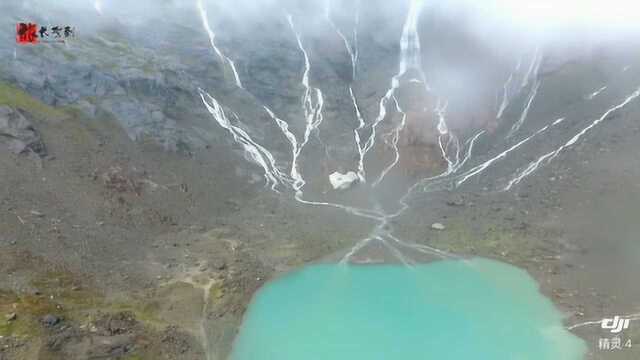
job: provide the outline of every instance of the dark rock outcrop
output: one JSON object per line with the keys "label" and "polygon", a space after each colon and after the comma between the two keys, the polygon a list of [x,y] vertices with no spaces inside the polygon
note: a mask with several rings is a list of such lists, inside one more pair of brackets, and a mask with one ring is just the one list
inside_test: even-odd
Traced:
{"label": "dark rock outcrop", "polygon": [[10,151],[16,154],[31,152],[43,156],[47,155],[46,148],[39,133],[35,128],[32,123],[19,112],[7,106],[0,106],[0,147],[5,147]]}

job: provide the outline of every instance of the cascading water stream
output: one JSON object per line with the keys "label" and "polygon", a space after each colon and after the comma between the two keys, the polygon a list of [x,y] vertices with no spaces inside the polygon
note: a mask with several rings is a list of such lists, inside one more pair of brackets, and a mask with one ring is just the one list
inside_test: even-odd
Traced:
{"label": "cascading water stream", "polygon": [[515,185],[521,182],[524,178],[537,170],[541,164],[548,163],[560,154],[564,150],[574,144],[589,131],[606,119],[610,114],[622,108],[640,95],[640,88],[631,94],[621,103],[609,109],[602,115],[580,131],[565,143],[553,151],[547,153],[532,162],[523,170],[516,174],[516,175],[508,184],[504,189],[506,191],[510,190]]}
{"label": "cascading water stream", "polygon": [[[422,0],[412,0],[410,6],[409,12],[403,27],[402,34],[400,40],[400,47],[399,70],[391,79],[391,85],[379,102],[379,110],[378,115],[372,124],[370,134],[366,141],[362,151],[363,157],[375,146],[376,132],[377,126],[386,118],[388,102],[393,99],[395,92],[400,87],[400,79],[406,73],[408,69],[414,69],[419,72],[421,78],[421,82],[425,83],[425,87],[428,89],[422,69],[420,57],[420,41],[417,30],[417,23],[422,4]],[[404,121],[388,134],[401,131],[400,126],[404,126]],[[378,182],[382,180],[381,177]]]}
{"label": "cascading water stream", "polygon": [[[523,110],[519,118],[514,124],[506,136],[507,139],[515,135],[524,123],[528,115],[529,110],[537,95],[541,82],[540,78],[538,76],[539,71],[543,58],[542,51],[537,47],[536,47],[532,61],[526,74],[523,79],[519,92],[524,90],[532,82]],[[499,114],[501,116],[504,109],[501,107]],[[516,67],[519,68],[520,64]]]}
{"label": "cascading water stream", "polygon": [[[351,61],[352,71],[352,83],[356,80],[358,56],[358,33],[360,1],[357,0],[355,4],[355,9],[353,33],[353,47],[349,42],[347,38],[331,18],[331,0],[327,0],[325,10],[325,17],[333,29],[342,40],[349,55]],[[364,157],[365,153],[359,132],[365,127],[365,122],[360,110],[356,97],[353,90],[353,86],[349,84],[349,92],[350,96],[358,122],[358,126],[354,130],[354,138],[358,154],[357,176],[360,182],[366,182],[366,176],[364,166]]]}
{"label": "cascading water stream", "polygon": [[517,122],[513,124],[512,128],[510,130],[506,136],[506,138],[510,138],[515,135],[516,132],[521,128],[525,121],[527,117],[530,108],[535,99],[539,89],[541,82],[540,80],[536,79],[531,87],[531,88],[526,101],[525,106]]}
{"label": "cascading water stream", "polygon": [[[416,262],[403,253],[404,249],[445,259],[459,259],[457,255],[426,245],[404,241],[393,234],[392,219],[400,216],[411,207],[407,200],[419,189],[425,193],[462,185],[470,179],[483,173],[490,167],[533,139],[561,124],[565,118],[559,118],[522,139],[491,158],[462,172],[472,155],[475,143],[486,132],[482,129],[462,143],[448,128],[446,118],[447,102],[440,99],[433,111],[437,119],[438,143],[441,154],[447,165],[446,170],[440,174],[418,180],[397,200],[399,207],[395,212],[388,213],[380,207],[360,208],[336,203],[304,199],[302,190],[306,182],[300,168],[301,155],[312,134],[317,133],[323,120],[324,97],[321,90],[310,85],[311,62],[300,32],[296,28],[293,17],[287,13],[287,20],[304,60],[304,67],[301,82],[303,88],[302,103],[305,125],[304,135],[299,139],[292,133],[287,122],[279,117],[266,106],[262,107],[291,145],[291,165],[288,173],[281,171],[273,154],[264,146],[253,140],[248,133],[239,126],[233,124],[221,104],[204,90],[199,90],[199,94],[206,108],[219,125],[230,133],[235,142],[242,146],[247,159],[259,165],[264,171],[267,182],[275,192],[278,188],[293,190],[295,201],[308,205],[333,207],[358,217],[372,220],[377,224],[367,237],[357,242],[339,262],[346,263],[373,241],[379,242],[404,265],[411,266]],[[404,75],[410,70],[415,71],[419,77],[407,81],[423,84],[427,92],[431,92],[422,69],[420,57],[420,44],[417,25],[421,4],[421,0],[413,0],[401,34],[398,71],[391,79],[391,84],[378,103],[378,115],[370,125],[371,130],[364,143],[361,134],[367,125],[359,107],[357,98],[351,85],[348,90],[358,124],[353,133],[358,153],[358,175],[364,183],[366,174],[364,163],[365,156],[374,147],[376,139],[376,128],[387,116],[387,109],[392,101],[396,112],[402,115],[400,122],[387,133],[380,136],[394,151],[393,161],[384,168],[368,190],[373,190],[397,164],[400,158],[398,142],[400,132],[406,127],[407,115],[402,109],[396,94]],[[521,61],[516,66],[503,85],[503,98],[496,116],[500,120],[514,96],[528,87],[529,91],[522,112],[507,134],[507,138],[514,136],[521,128],[541,86],[538,74],[543,57],[541,49],[537,48],[519,89],[514,90],[518,83]],[[541,166],[550,162],[609,116],[640,96],[640,88],[619,104],[611,108],[557,149],[547,153],[515,173],[504,190],[509,190],[533,173]],[[356,80],[358,59],[357,32],[359,14],[356,10],[352,44],[331,19],[329,2],[324,16],[342,40],[351,60],[353,80]],[[232,60],[224,56],[214,41],[214,35],[206,19],[206,12],[200,0],[198,6],[204,27],[208,35],[210,44],[218,57],[232,69],[237,87],[243,87]],[[584,98],[590,101],[608,88],[604,86]],[[568,327],[570,329],[597,323],[586,322]]]}
{"label": "cascading water stream", "polygon": [[543,56],[539,46],[536,46],[534,53],[527,72],[523,78],[520,90],[522,90],[526,88],[532,80],[537,80],[538,76],[539,69],[542,61]]}
{"label": "cascading water stream", "polygon": [[364,118],[361,113],[355,95],[350,85],[349,90],[350,96],[353,104],[357,120],[358,120],[358,126],[354,130],[354,137],[357,149],[358,155],[358,160],[357,171],[358,177],[361,182],[365,182],[364,156],[365,154],[360,135],[360,131],[364,128],[365,124]]}
{"label": "cascading water stream", "polygon": [[392,98],[394,102],[395,106],[397,112],[401,114],[401,120],[397,126],[389,133],[382,136],[384,140],[385,144],[390,145],[394,152],[394,158],[392,162],[386,167],[382,171],[378,178],[372,183],[372,187],[376,186],[382,181],[389,171],[391,171],[398,162],[400,158],[400,153],[398,148],[398,144],[400,133],[405,126],[407,118],[407,114],[402,110],[395,95]]}
{"label": "cascading water stream", "polygon": [[470,178],[482,172],[494,163],[501,159],[505,157],[511,152],[518,148],[522,145],[526,143],[533,138],[546,131],[551,127],[556,125],[562,122],[563,118],[561,118],[556,120],[552,123],[541,128],[532,134],[502,152],[479,165],[476,166],[460,175],[455,181],[455,187],[460,186]]}
{"label": "cascading water stream", "polygon": [[[312,133],[317,130],[323,119],[322,113],[323,101],[322,91],[309,85],[310,60],[302,41],[301,35],[297,32],[291,15],[287,15],[287,20],[304,59],[304,68],[301,82],[304,89],[302,102],[306,126],[303,139],[298,140],[285,121],[276,116],[267,106],[263,107],[291,145],[292,159],[290,173],[286,174],[279,170],[274,157],[266,148],[255,141],[240,127],[232,125],[220,104],[206,92],[199,90],[202,101],[217,122],[230,133],[236,142],[242,146],[248,159],[260,165],[264,170],[267,181],[274,190],[281,185],[294,191],[296,200],[304,204],[334,207],[354,215],[376,221],[378,225],[369,237],[358,242],[342,261],[347,261],[353,254],[372,240],[382,241],[386,247],[388,240],[405,247],[409,246],[420,251],[426,250],[422,245],[404,243],[392,235],[388,223],[389,219],[399,216],[410,206],[406,202],[415,189],[422,188],[422,192],[429,192],[450,186],[459,187],[471,178],[482,173],[488,168],[535,137],[562,122],[564,118],[560,118],[536,131],[488,160],[458,175],[471,156],[474,143],[485,132],[481,130],[465,142],[465,156],[461,159],[462,145],[446,126],[446,101],[439,101],[434,111],[438,120],[437,127],[439,134],[438,143],[443,157],[447,163],[447,169],[441,174],[416,181],[398,201],[399,209],[393,213],[387,213],[378,208],[366,209],[328,202],[307,200],[303,198],[302,187],[306,184],[299,167],[300,156]],[[359,108],[353,89],[348,89],[355,111],[359,126],[353,130],[359,157],[358,173],[364,181],[365,170],[363,160],[368,151],[374,146],[376,137],[375,128],[387,116],[387,103],[392,100],[396,111],[402,115],[402,121],[388,133],[382,136],[393,149],[395,155],[393,161],[386,166],[373,184],[378,185],[399,160],[398,137],[405,125],[407,115],[403,112],[395,95],[403,75],[409,70],[415,70],[421,78],[409,81],[422,83],[428,89],[420,63],[420,47],[417,24],[421,1],[412,1],[403,29],[400,42],[399,72],[391,78],[391,86],[380,100],[378,116],[371,126],[371,133],[362,147],[360,132],[366,125]],[[639,96],[635,92],[621,104],[614,107],[561,147],[544,155],[517,173],[504,190],[508,190],[537,169],[542,163],[549,162],[612,112]],[[521,90],[533,82],[522,114],[509,133],[514,134],[522,125],[535,98],[541,82],[538,73],[542,60],[542,52],[537,48],[521,84]],[[324,15],[343,41],[352,61],[352,69],[355,76],[357,57],[357,47],[350,45],[348,40],[330,19],[330,9],[328,5]],[[520,68],[519,63],[504,85],[503,101],[498,114],[499,118],[508,104],[512,85]],[[198,1],[199,9],[212,46],[218,56],[222,56],[214,41],[201,1]],[[607,88],[603,86],[586,98],[592,99]],[[354,28],[354,44],[358,30]],[[429,249],[433,253],[443,253]]]}
{"label": "cascading water stream", "polygon": [[[294,25],[293,18],[290,14],[286,14],[291,29],[295,36],[298,46],[304,57],[304,70],[301,82],[304,88],[302,100],[304,115],[306,121],[304,135],[303,139],[298,146],[292,142],[292,147],[296,148],[296,154],[295,158],[297,159],[305,146],[308,142],[310,136],[313,131],[319,131],[319,127],[323,120],[322,110],[324,103],[323,95],[320,89],[311,87],[309,83],[309,75],[311,66],[308,54],[303,45],[300,34],[296,30]],[[306,183],[300,175],[296,180],[294,187],[297,196],[302,196],[302,188]],[[293,164],[292,167],[297,167],[297,164]]]}
{"label": "cascading water stream", "polygon": [[223,64],[228,64],[233,74],[236,84],[239,88],[243,87],[236,69],[235,64],[231,59],[225,56],[222,52],[216,45],[214,40],[215,36],[209,24],[206,10],[203,4],[202,0],[198,0],[197,5],[198,10],[201,18],[202,23],[208,35],[211,46]]}
{"label": "cascading water stream", "polygon": [[512,94],[513,90],[512,88],[514,85],[516,76],[520,70],[521,64],[521,59],[518,59],[514,71],[510,73],[508,77],[503,86],[503,92],[502,101],[497,112],[496,119],[501,119],[504,112],[508,106],[512,97],[516,94]]}
{"label": "cascading water stream", "polygon": [[354,81],[356,76],[357,61],[358,57],[357,38],[357,31],[359,23],[359,1],[356,2],[356,9],[354,17],[354,21],[353,38],[354,46],[350,45],[349,41],[342,31],[340,29],[333,21],[331,17],[331,0],[327,0],[325,4],[325,17],[331,26],[344,43],[347,52],[350,58],[352,67],[352,81]]}
{"label": "cascading water stream", "polygon": [[206,108],[219,125],[228,131],[232,136],[235,142],[239,144],[243,147],[246,158],[252,161],[259,165],[263,168],[267,184],[271,184],[271,187],[275,192],[278,185],[284,183],[291,183],[290,179],[277,168],[276,161],[272,154],[265,148],[253,140],[244,130],[237,126],[232,125],[224,110],[217,100],[201,89],[199,89],[201,99]]}
{"label": "cascading water stream", "polygon": [[[304,58],[304,69],[301,82],[304,89],[302,103],[306,125],[303,140],[299,141],[289,129],[289,125],[266,106],[263,107],[292,146],[292,163],[289,175],[282,173],[276,165],[276,159],[266,148],[251,138],[247,132],[231,123],[219,102],[203,90],[199,90],[201,98],[206,107],[218,124],[230,132],[235,141],[243,147],[246,157],[263,168],[267,182],[274,191],[279,186],[290,187],[294,192],[296,201],[309,205],[329,206],[341,209],[351,214],[379,222],[372,236],[364,240],[363,245],[374,239],[380,240],[387,248],[393,248],[385,239],[389,239],[405,247],[413,246],[394,237],[389,230],[380,230],[388,227],[388,220],[398,215],[409,207],[403,202],[414,187],[413,185],[400,200],[402,210],[390,215],[378,209],[364,209],[335,203],[307,200],[303,198],[302,188],[306,183],[299,169],[300,154],[309,140],[311,133],[317,130],[323,119],[322,113],[323,99],[321,89],[310,87],[309,76],[311,66],[307,51],[304,47],[300,34],[296,31],[292,16],[287,13],[287,20],[291,29],[295,36],[298,47]],[[399,79],[409,69],[415,69],[419,73],[428,90],[420,64],[420,46],[417,31],[417,23],[421,2],[413,1],[404,26],[400,42],[401,46],[401,54],[399,64],[399,72],[391,80],[392,85],[380,102],[380,113],[372,127],[372,133],[362,148],[359,130],[366,126],[351,87],[350,94],[355,109],[359,125],[353,132],[359,150],[360,160],[358,170],[364,181],[364,172],[363,157],[375,143],[375,125],[384,119],[386,112],[386,102],[393,100],[397,111],[403,113],[394,93],[400,84]],[[441,176],[446,176],[458,170],[470,156],[473,143],[481,133],[472,138],[467,156],[461,163],[459,156],[459,144],[454,136],[448,136],[447,145],[443,145],[443,136],[449,135],[444,116],[444,109],[438,109],[438,130],[440,134],[439,141],[442,153],[449,166]],[[397,146],[398,137],[406,119],[405,113],[403,121],[386,136],[390,138],[395,150],[395,160],[384,170],[375,183],[379,183],[398,161],[399,157]],[[198,6],[204,27],[209,37],[211,46],[219,57],[232,64],[215,45],[213,33],[209,26],[202,2],[198,1]],[[442,256],[443,252],[416,244],[416,250]],[[455,160],[449,159],[447,151],[450,144],[455,144]],[[350,52],[354,74],[357,60],[357,49]],[[345,37],[341,35],[348,50],[352,49]],[[236,85],[241,86],[240,80],[235,71]],[[411,261],[399,257],[404,264]],[[358,247],[356,246],[350,254],[356,253]],[[354,36],[357,36],[357,29],[354,29]],[[399,252],[392,251],[397,257]]]}
{"label": "cascading water stream", "polygon": [[607,89],[607,85],[603,86],[597,90],[593,92],[586,97],[589,100],[591,100],[598,96],[601,93]]}

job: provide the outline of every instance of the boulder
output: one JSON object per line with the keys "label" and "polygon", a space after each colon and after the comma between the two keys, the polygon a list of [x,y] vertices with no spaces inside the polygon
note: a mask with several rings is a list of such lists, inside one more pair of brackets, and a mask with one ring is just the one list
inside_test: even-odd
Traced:
{"label": "boulder", "polygon": [[433,223],[431,226],[432,229],[441,231],[446,229],[445,225],[444,225],[441,223]]}
{"label": "boulder", "polygon": [[47,314],[41,319],[41,323],[46,327],[52,327],[60,323],[61,321],[60,317],[57,316],[52,314]]}
{"label": "boulder", "polygon": [[350,171],[345,174],[336,171],[329,175],[329,180],[334,190],[345,190],[353,186],[358,181],[358,177],[356,173],[352,171]]}

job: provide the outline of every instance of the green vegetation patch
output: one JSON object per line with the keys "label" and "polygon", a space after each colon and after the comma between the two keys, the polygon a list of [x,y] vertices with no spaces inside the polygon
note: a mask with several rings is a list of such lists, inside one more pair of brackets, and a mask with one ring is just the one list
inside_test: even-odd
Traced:
{"label": "green vegetation patch", "polygon": [[33,97],[23,90],[6,82],[0,81],[0,105],[7,105],[14,108],[25,110],[39,117],[43,118],[54,117],[59,119],[67,117],[67,113],[64,110],[48,105]]}

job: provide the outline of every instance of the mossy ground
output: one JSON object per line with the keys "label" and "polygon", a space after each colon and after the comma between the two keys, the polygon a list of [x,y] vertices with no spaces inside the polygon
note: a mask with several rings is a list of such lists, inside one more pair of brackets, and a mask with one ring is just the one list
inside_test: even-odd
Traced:
{"label": "mossy ground", "polygon": [[446,231],[435,233],[430,239],[429,243],[434,247],[458,254],[464,254],[472,256],[481,256],[493,258],[497,258],[511,262],[517,263],[528,258],[535,250],[536,245],[540,243],[536,239],[522,232],[511,229],[499,223],[493,223],[489,221],[482,224],[481,229],[477,229],[472,223],[464,218],[448,221],[446,225]]}
{"label": "mossy ground", "polygon": [[57,119],[68,117],[68,113],[58,108],[46,104],[36,99],[24,91],[13,85],[6,82],[0,81],[0,105],[7,105],[11,107],[28,111],[32,114],[40,118],[47,118],[54,117]]}
{"label": "mossy ground", "polygon": [[[72,273],[63,271],[52,271],[38,275],[31,281],[31,285],[38,290],[37,294],[24,294],[0,289],[0,313],[3,317],[0,321],[0,336],[33,337],[40,336],[42,328],[40,321],[42,317],[48,314],[54,314],[68,321],[84,324],[92,322],[104,314],[128,311],[134,314],[135,318],[149,328],[159,329],[166,325],[160,319],[157,313],[158,309],[143,300],[119,301],[108,301],[105,296],[98,291],[82,284]],[[7,321],[4,316],[13,313],[17,315],[15,320]]]}

